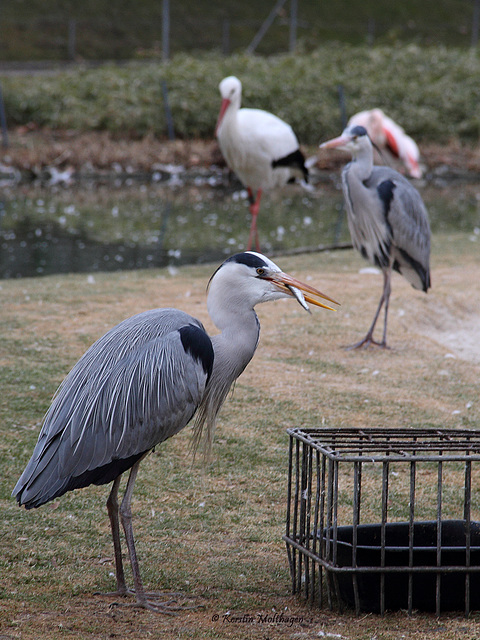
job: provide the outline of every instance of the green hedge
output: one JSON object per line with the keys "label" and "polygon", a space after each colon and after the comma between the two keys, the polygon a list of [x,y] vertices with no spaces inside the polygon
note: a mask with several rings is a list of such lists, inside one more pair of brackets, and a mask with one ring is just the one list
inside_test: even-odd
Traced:
{"label": "green hedge", "polygon": [[125,66],[108,65],[93,69],[77,67],[51,75],[1,77],[8,124],[23,124],[33,121],[42,126],[83,130],[107,130],[121,135],[142,136],[150,132],[162,138],[167,130],[161,83],[166,82],[176,135],[182,138],[212,138],[220,101],[217,85],[224,75],[235,74],[243,81],[243,104],[272,111],[290,123],[303,143],[312,145],[341,129],[338,86],[343,86],[348,116],[362,109],[380,106],[418,140],[443,142],[453,137],[476,142],[480,132],[480,62],[476,53],[457,49],[408,47],[386,48],[349,47],[345,45],[328,45],[310,53],[269,57],[204,55],[196,57],[181,55],[164,64],[160,62],[132,63]]}

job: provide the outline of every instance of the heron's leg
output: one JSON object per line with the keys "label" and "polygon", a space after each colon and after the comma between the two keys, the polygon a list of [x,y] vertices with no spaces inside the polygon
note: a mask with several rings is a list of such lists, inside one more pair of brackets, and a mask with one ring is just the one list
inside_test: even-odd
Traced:
{"label": "heron's leg", "polygon": [[110,521],[115,557],[116,576],[117,586],[117,593],[120,595],[126,595],[128,592],[125,579],[122,556],[120,537],[119,520],[119,512],[118,493],[121,479],[121,475],[114,480],[111,491],[107,500],[107,509]]}
{"label": "heron's leg", "polygon": [[[181,594],[147,594],[144,589],[140,573],[133,532],[131,506],[131,502],[134,486],[140,463],[145,456],[142,456],[134,465],[130,472],[125,493],[120,508],[120,516],[122,523],[129,553],[135,588],[136,606],[148,609],[156,612],[174,615],[179,611],[192,608],[188,603],[184,604],[180,602]],[[161,602],[155,602],[147,599],[151,597],[164,600]]]}
{"label": "heron's leg", "polygon": [[383,295],[384,299],[384,327],[382,343],[380,343],[380,346],[385,347],[387,346],[386,342],[387,326],[387,320],[389,305],[389,301],[391,290],[391,269],[387,269],[389,270],[384,271],[384,291]]}
{"label": "heron's leg", "polygon": [[120,508],[120,515],[128,549],[133,576],[137,603],[146,607],[146,598],[140,573],[133,532],[131,506],[131,502],[135,481],[142,458],[135,463],[130,472],[125,493]]}
{"label": "heron's leg", "polygon": [[259,243],[257,225],[257,218],[260,206],[260,203],[262,192],[261,188],[257,191],[256,198],[254,198],[252,190],[249,188],[246,190],[248,191],[250,206],[250,212],[252,216],[249,238],[247,246],[247,250],[251,250],[253,241],[255,237],[255,243],[256,251],[260,252],[260,247]]}
{"label": "heron's leg", "polygon": [[[388,307],[388,303],[391,289],[390,284],[390,278],[391,270],[389,269],[383,270],[384,284],[382,295],[371,325],[365,337],[360,341],[347,347],[347,350],[357,349],[363,347],[367,347],[371,344],[385,348],[386,346],[386,327]],[[378,342],[373,339],[373,333],[384,302],[386,303],[385,314],[384,334],[382,342]]]}

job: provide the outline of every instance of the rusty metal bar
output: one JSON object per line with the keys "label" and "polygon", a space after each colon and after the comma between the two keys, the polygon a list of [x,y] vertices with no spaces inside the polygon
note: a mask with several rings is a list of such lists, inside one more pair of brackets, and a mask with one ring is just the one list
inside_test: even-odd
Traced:
{"label": "rusty metal bar", "polygon": [[[311,449],[304,444],[302,448],[301,463],[301,482],[299,502],[300,506],[299,511],[299,534],[298,538],[300,543],[304,548],[308,543],[310,533],[306,528],[306,513],[308,473],[308,464],[307,460]],[[299,559],[299,576],[298,591],[301,591],[302,563],[305,568],[304,583],[304,587],[306,590],[307,577],[306,577],[308,569],[307,560],[308,556],[301,555]]]}
{"label": "rusty metal bar", "polygon": [[[443,463],[440,459],[438,463],[437,480],[437,532],[436,555],[437,568],[441,566],[442,540],[442,506],[443,470]],[[441,609],[441,574],[437,572],[436,579],[436,615],[439,616]]]}
{"label": "rusty metal bar", "polygon": [[[293,450],[294,442],[298,443],[298,439],[294,441],[294,437],[290,434],[289,447],[288,479],[287,492],[287,502],[286,523],[285,536],[289,538],[291,534],[290,528],[291,524],[292,493],[293,462]],[[287,544],[287,550],[290,570],[290,574],[292,579],[292,593],[295,593],[295,558],[296,552],[294,548]]]}
{"label": "rusty metal bar", "polygon": [[[352,545],[352,567],[357,567],[357,554],[358,532],[358,527],[360,519],[360,507],[361,485],[361,462],[354,462],[354,487],[353,510],[353,522]],[[352,579],[353,581],[353,586],[355,606],[355,610],[358,616],[360,609],[360,602],[357,577],[355,572]]]}
{"label": "rusty metal bar", "polygon": [[450,565],[442,567],[430,566],[415,566],[411,568],[404,566],[390,566],[386,567],[370,566],[360,566],[353,568],[349,566],[336,566],[323,558],[317,557],[309,550],[304,549],[299,543],[287,536],[282,536],[286,543],[294,547],[329,570],[332,574],[373,573],[446,573],[480,573],[480,565],[468,567],[461,565]]}
{"label": "rusty metal bar", "polygon": [[[382,463],[382,501],[381,524],[381,568],[385,567],[386,535],[386,527],[388,512],[388,485],[389,463],[388,461]],[[385,609],[385,573],[382,573],[380,579],[380,611],[381,615],[384,615]]]}
{"label": "rusty metal bar", "polygon": [[[333,461],[333,480],[332,484],[333,492],[333,520],[332,524],[333,534],[333,561],[336,565],[338,560],[337,554],[338,548],[338,491],[339,469],[339,465],[338,461]],[[343,610],[338,581],[336,574],[333,574],[333,579],[336,597],[341,612]]]}
{"label": "rusty metal bar", "polygon": [[[325,511],[326,489],[326,460],[325,456],[322,456],[321,475],[320,492],[321,490],[320,501],[320,531],[323,532],[325,525]],[[321,544],[321,556],[325,558],[325,544],[322,535]],[[320,588],[319,595],[319,599],[321,603],[322,600],[322,588]],[[320,579],[322,576],[322,571],[320,568]]]}
{"label": "rusty metal bar", "polygon": [[[304,492],[305,520],[305,545],[308,550],[310,547],[311,533],[311,517],[312,495],[312,474],[313,450],[310,446],[307,450],[306,460],[307,474],[307,480]],[[312,586],[311,573],[314,568],[308,557],[305,560],[305,595],[307,599],[312,597]]]}
{"label": "rusty metal bar", "polygon": [[[333,468],[334,464],[332,459],[328,459],[327,482],[327,507],[326,514],[327,512],[326,525],[326,558],[331,559],[332,555],[332,548],[337,545],[332,539],[333,510],[334,492]],[[331,577],[330,572],[327,576],[327,597],[330,610],[333,608]],[[335,559],[333,559],[333,563],[335,563]]]}
{"label": "rusty metal bar", "polygon": [[[299,501],[300,485],[299,481],[300,467],[300,441],[296,439],[295,446],[295,499],[293,525],[293,536],[296,541],[298,538],[298,517]],[[293,578],[294,584],[294,591],[296,594],[299,590],[298,585],[301,585],[300,554],[294,555],[294,574]]]}
{"label": "rusty metal bar", "polygon": [[[472,478],[471,461],[467,459],[465,463],[465,483],[464,506],[464,516],[466,532],[466,554],[465,563],[466,567],[470,567],[471,561],[471,488]],[[470,616],[470,604],[471,600],[470,587],[470,573],[466,573],[465,578],[465,616]]]}
{"label": "rusty metal bar", "polygon": [[[413,460],[410,464],[410,484],[409,507],[409,557],[408,564],[409,568],[413,567],[414,531],[415,501],[416,466],[416,462]],[[408,594],[407,598],[408,602],[408,614],[412,616],[413,608],[413,574],[410,572],[408,579]]]}

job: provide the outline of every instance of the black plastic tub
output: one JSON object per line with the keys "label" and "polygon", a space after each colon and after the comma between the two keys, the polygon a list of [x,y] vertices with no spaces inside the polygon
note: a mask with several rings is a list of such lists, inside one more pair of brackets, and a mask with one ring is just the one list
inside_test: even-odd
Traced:
{"label": "black plastic tub", "polygon": [[480,522],[470,522],[470,536],[464,520],[449,520],[441,522],[441,541],[437,542],[437,521],[415,522],[413,526],[413,544],[410,544],[410,526],[408,522],[389,523],[385,525],[384,557],[382,566],[382,524],[357,525],[356,563],[353,562],[354,550],[354,526],[337,526],[335,541],[333,528],[323,533],[326,554],[328,579],[333,579],[337,596],[344,606],[357,608],[355,600],[355,581],[359,607],[363,612],[381,612],[381,591],[384,590],[384,609],[396,610],[409,608],[409,575],[411,575],[411,604],[414,609],[425,611],[438,611],[437,602],[439,597],[441,611],[459,611],[467,609],[480,609]]}

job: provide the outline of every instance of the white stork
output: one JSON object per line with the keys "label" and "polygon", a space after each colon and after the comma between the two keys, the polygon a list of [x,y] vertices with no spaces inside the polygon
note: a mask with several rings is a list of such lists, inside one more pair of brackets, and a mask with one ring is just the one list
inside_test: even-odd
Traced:
{"label": "white stork", "polygon": [[222,102],[215,130],[219,145],[227,164],[245,186],[248,192],[252,219],[247,249],[251,248],[254,236],[257,252],[259,247],[257,220],[262,192],[282,186],[298,177],[308,182],[308,170],[296,136],[290,126],[275,115],[260,109],[240,108],[242,87],[240,80],[232,75],[223,79],[219,86]]}

